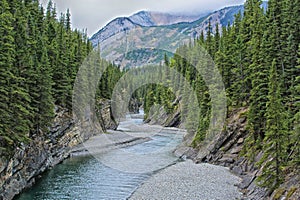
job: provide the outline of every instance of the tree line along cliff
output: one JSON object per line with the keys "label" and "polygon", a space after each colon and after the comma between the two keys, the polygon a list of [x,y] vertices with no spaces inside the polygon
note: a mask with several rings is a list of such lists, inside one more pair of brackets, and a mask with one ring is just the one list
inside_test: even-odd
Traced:
{"label": "tree line along cliff", "polygon": [[[180,119],[187,129],[195,134],[192,144],[195,148],[200,147],[207,134],[210,122],[212,109],[210,92],[203,78],[203,74],[199,74],[191,64],[200,57],[199,51],[203,46],[213,59],[221,74],[226,91],[228,116],[234,111],[242,108],[246,109],[247,125],[246,129],[248,136],[246,140],[244,155],[251,160],[261,151],[264,155],[256,165],[264,168],[258,179],[260,184],[272,190],[276,189],[283,181],[289,171],[299,170],[300,162],[300,63],[300,39],[299,24],[300,2],[289,0],[280,1],[272,0],[268,1],[268,7],[266,11],[261,6],[262,0],[247,0],[245,4],[245,12],[236,14],[234,24],[222,27],[222,35],[217,24],[214,34],[210,22],[206,34],[202,33],[199,38],[179,48],[171,59],[165,57],[165,64],[181,73],[189,82],[196,92],[200,110],[199,116],[194,114],[195,110],[188,102],[192,96],[185,92],[178,103],[174,95],[186,88],[179,88],[175,91],[170,91],[162,85],[153,85],[136,93],[145,95],[144,104],[147,117],[153,105],[163,105],[167,113],[176,112],[179,106],[183,108]],[[191,121],[195,120],[195,116],[198,116],[198,128],[193,127]],[[170,78],[170,83],[175,79]]]}

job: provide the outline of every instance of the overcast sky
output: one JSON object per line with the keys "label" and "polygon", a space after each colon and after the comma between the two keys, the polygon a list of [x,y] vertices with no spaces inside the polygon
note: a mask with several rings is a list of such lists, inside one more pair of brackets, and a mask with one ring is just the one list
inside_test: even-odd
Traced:
{"label": "overcast sky", "polygon": [[[73,28],[83,29],[87,27],[89,36],[91,36],[110,21],[116,17],[123,16],[129,16],[132,14],[142,10],[154,11],[188,13],[190,12],[196,14],[212,11],[231,5],[242,4],[245,0],[51,0],[56,4],[58,12],[65,12],[69,8],[71,12],[72,18],[72,24]],[[41,0],[45,6],[49,0]]]}

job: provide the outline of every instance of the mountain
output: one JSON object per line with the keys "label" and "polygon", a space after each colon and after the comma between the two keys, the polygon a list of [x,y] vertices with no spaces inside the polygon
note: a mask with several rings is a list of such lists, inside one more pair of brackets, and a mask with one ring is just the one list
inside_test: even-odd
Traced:
{"label": "mountain", "polygon": [[150,27],[159,26],[170,25],[182,22],[192,22],[198,19],[199,17],[200,16],[191,15],[193,16],[183,15],[173,14],[157,12],[145,11],[141,11],[129,17],[120,17],[113,20],[107,24],[104,28],[100,29],[97,33],[92,36],[91,40],[94,45],[97,45],[100,41],[100,43],[112,36],[116,34],[134,29],[138,27]]}
{"label": "mountain", "polygon": [[[139,12],[129,17],[122,17],[114,19],[92,36],[90,40],[94,46],[100,45],[102,57],[112,61],[123,68],[153,64],[157,64],[162,61],[165,53],[170,56],[173,54],[178,47],[192,40],[200,35],[202,31],[206,33],[208,29],[208,22],[211,21],[212,28],[214,33],[217,23],[220,26],[225,26],[229,23],[232,24],[234,20],[234,16],[239,12],[243,13],[244,9],[244,5],[238,5],[236,6],[227,7],[205,15],[193,16],[144,11]],[[267,2],[263,2],[263,7],[266,8]]]}
{"label": "mountain", "polygon": [[199,19],[199,15],[190,15],[192,16],[187,15],[173,14],[157,12],[145,11],[141,11],[129,17],[133,22],[142,26],[155,26],[170,25],[182,22],[192,22],[198,19]]}

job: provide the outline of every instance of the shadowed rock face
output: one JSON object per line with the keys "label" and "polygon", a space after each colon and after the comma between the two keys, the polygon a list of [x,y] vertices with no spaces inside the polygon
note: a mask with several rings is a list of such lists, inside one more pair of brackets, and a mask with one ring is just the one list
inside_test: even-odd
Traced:
{"label": "shadowed rock face", "polygon": [[[82,123],[80,127],[72,118],[72,117],[67,110],[58,108],[56,110],[56,116],[52,125],[49,133],[42,133],[33,137],[32,138],[29,144],[23,145],[22,148],[18,148],[11,159],[5,159],[0,157],[0,199],[8,200],[13,199],[15,195],[19,194],[24,188],[27,188],[33,185],[37,177],[46,170],[56,165],[61,162],[69,156],[73,147],[81,143],[97,133],[105,131],[107,129],[117,129],[117,124],[112,118],[110,110],[110,102],[104,99],[101,103],[101,110],[99,113],[101,117],[99,119],[101,127],[97,132],[90,128],[89,124]],[[82,127],[85,131],[81,131]]]}

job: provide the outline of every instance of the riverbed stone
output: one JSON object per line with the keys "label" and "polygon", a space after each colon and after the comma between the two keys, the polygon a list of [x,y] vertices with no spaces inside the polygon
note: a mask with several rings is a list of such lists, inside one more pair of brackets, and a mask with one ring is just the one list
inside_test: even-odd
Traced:
{"label": "riverbed stone", "polygon": [[212,165],[204,163],[200,164],[195,164],[190,160],[178,163],[159,172],[152,177],[139,187],[129,199],[134,200],[147,199],[169,199],[180,200],[184,199],[188,200],[201,199],[239,199],[243,196],[235,185],[239,183],[240,179],[229,172],[227,168]]}

